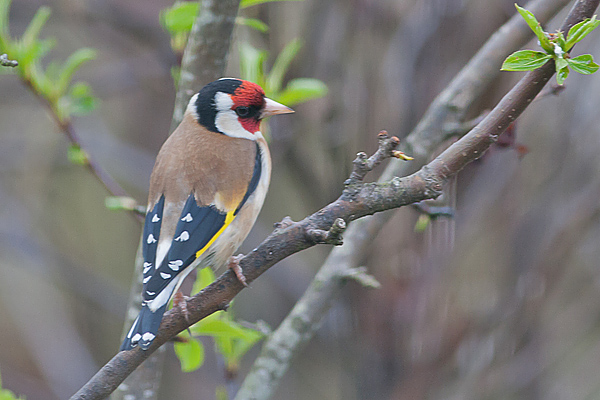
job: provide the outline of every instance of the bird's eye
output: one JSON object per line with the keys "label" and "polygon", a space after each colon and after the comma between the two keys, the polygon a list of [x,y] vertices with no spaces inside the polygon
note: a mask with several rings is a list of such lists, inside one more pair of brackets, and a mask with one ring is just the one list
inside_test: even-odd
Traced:
{"label": "bird's eye", "polygon": [[250,113],[250,108],[245,106],[240,106],[235,109],[236,114],[240,117],[245,118],[243,117],[248,117]]}

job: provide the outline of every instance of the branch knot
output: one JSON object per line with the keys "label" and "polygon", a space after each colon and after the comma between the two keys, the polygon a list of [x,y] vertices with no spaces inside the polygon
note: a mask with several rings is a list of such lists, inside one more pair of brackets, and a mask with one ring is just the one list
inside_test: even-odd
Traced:
{"label": "branch knot", "polygon": [[400,143],[400,140],[395,136],[390,136],[387,131],[383,130],[379,132],[378,137],[379,146],[376,152],[371,157],[367,157],[367,154],[363,152],[359,152],[356,158],[353,162],[353,170],[349,178],[344,182],[346,186],[356,183],[362,182],[367,173],[371,171],[383,161],[388,158],[398,158],[404,160],[412,160],[412,157],[407,156],[402,152],[396,149]]}
{"label": "branch knot", "polygon": [[342,235],[346,228],[346,222],[341,218],[337,218],[332,225],[328,231],[323,230],[319,229],[306,229],[306,235],[307,239],[313,243],[318,244],[324,244],[343,245],[343,240]]}

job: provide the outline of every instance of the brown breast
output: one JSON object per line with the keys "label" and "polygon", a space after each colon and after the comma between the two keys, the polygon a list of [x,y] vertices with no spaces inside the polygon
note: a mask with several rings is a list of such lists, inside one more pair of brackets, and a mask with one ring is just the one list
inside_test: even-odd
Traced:
{"label": "brown breast", "polygon": [[191,187],[200,205],[214,204],[225,210],[235,209],[243,197],[253,174],[257,145],[251,140],[230,137],[222,134],[209,131],[197,123],[191,115],[186,113],[182,122],[164,144],[159,153],[152,174],[148,201],[151,209],[163,193],[167,203],[186,201]]}

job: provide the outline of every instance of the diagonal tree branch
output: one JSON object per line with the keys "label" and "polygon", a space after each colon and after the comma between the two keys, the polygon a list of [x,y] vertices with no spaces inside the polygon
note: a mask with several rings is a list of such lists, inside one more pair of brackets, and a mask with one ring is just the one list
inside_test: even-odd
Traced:
{"label": "diagonal tree branch", "polygon": [[[297,252],[316,244],[307,233],[311,229],[329,230],[336,219],[340,218],[347,222],[378,212],[398,207],[438,196],[445,181],[456,174],[466,165],[481,156],[515,118],[522,113],[554,73],[554,62],[548,62],[545,66],[527,74],[473,130],[451,146],[434,160],[412,175],[402,178],[396,177],[385,183],[350,183],[337,200],[301,221],[277,229],[255,249],[239,261],[248,282],[252,281],[277,262]],[[148,350],[135,349],[118,353],[71,399],[97,399],[105,397],[112,391],[139,365],[163,344],[192,324],[216,311],[226,308],[229,303],[244,287],[231,271],[227,271],[212,284],[190,299],[187,304],[189,320],[176,308],[166,313],[157,336]],[[600,0],[585,0],[577,2],[567,19],[564,30],[576,22],[592,15]]]}
{"label": "diagonal tree branch", "polygon": [[[236,398],[240,400],[253,397],[266,399],[275,389],[280,379],[287,370],[292,358],[312,337],[324,316],[340,293],[342,287],[346,281],[343,277],[357,268],[362,256],[372,240],[390,218],[389,213],[384,212],[352,222],[344,234],[344,245],[333,248],[311,284],[280,326],[268,337],[250,372],[246,377]],[[401,145],[402,149],[416,159],[410,163],[390,162],[380,179],[382,183],[395,177],[409,174],[412,168],[422,166],[430,154],[447,139],[447,126],[462,126],[462,121],[470,106],[500,72],[499,67],[506,56],[526,43],[534,35],[517,13],[483,44],[484,45],[431,104],[422,119]],[[546,22],[568,4],[571,0],[536,0],[528,3],[526,8],[534,13],[540,21]]]}

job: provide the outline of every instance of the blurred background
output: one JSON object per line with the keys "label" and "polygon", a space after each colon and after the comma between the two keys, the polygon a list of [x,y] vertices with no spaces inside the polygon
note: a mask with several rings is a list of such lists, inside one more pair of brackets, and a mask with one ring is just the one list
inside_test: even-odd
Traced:
{"label": "blurred background", "polygon": [[[456,218],[439,218],[423,232],[413,230],[420,213],[411,208],[396,209],[361,261],[383,286],[374,291],[349,283],[314,338],[291,367],[273,398],[283,399],[600,399],[600,217],[600,77],[571,74],[562,93],[535,101],[518,121],[508,145],[497,146],[462,172],[451,188],[455,193]],[[141,226],[130,214],[105,209],[105,188],[83,168],[67,161],[67,142],[40,102],[14,75],[0,76],[0,362],[3,386],[30,399],[67,399],[118,351]],[[271,121],[273,178],[263,211],[241,251],[248,251],[262,241],[285,215],[299,220],[339,197],[357,151],[375,151],[377,131],[384,129],[402,138],[411,131],[430,103],[489,36],[515,12],[512,0],[308,0],[267,4],[246,9],[242,15],[261,19],[271,27],[268,35],[237,26],[226,75],[239,76],[237,45],[242,39],[275,55],[292,39],[301,38],[305,45],[286,76],[319,78],[329,86],[328,96],[295,107],[297,114]],[[155,155],[169,133],[175,90],[170,70],[178,61],[159,22],[159,12],[173,3],[167,0],[124,1],[112,0],[15,0],[10,11],[11,35],[20,36],[40,5],[49,5],[53,12],[41,36],[58,40],[49,58],[63,59],[81,46],[96,48],[97,59],[84,65],[75,77],[88,82],[101,103],[93,113],[73,120],[87,150],[136,199],[144,204]],[[252,322],[262,319],[275,329],[305,289],[331,248],[321,245],[282,261],[236,298],[235,317]],[[159,399],[210,399],[225,380],[222,360],[208,350],[204,366],[192,373],[183,373],[169,348]],[[494,105],[522,74],[502,72],[469,113],[473,116]],[[600,55],[600,35],[595,31],[574,52]],[[258,346],[244,358],[238,379],[242,380],[258,351]],[[567,10],[546,27],[550,32],[559,27]],[[375,179],[381,167],[368,178]]]}

